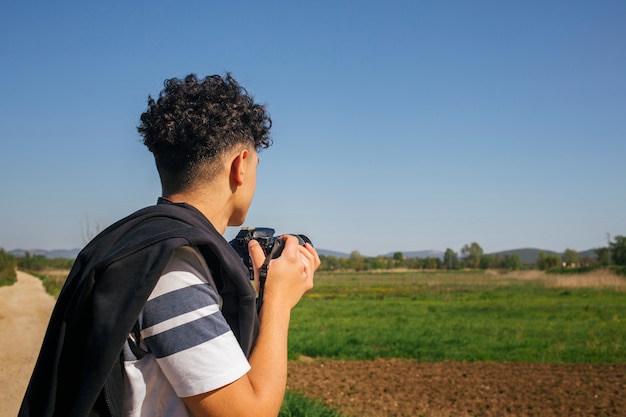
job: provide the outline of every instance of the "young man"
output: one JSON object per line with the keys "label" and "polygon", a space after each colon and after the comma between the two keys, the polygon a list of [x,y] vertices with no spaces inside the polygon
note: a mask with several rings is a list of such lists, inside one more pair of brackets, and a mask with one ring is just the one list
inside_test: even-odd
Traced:
{"label": "young man", "polygon": [[138,129],[147,147],[153,153],[162,184],[162,195],[157,204],[134,213],[106,229],[81,251],[59,297],[19,416],[277,416],[282,401],[287,378],[287,337],[291,310],[313,285],[314,273],[321,261],[311,244],[301,245],[295,236],[282,237],[284,247],[281,256],[269,262],[264,299],[260,313],[256,307],[259,271],[267,256],[254,239],[248,244],[256,278],[251,284],[248,271],[238,254],[222,236],[228,226],[240,226],[244,221],[255,191],[258,151],[271,145],[269,130],[272,123],[263,106],[256,104],[243,88],[228,74],[198,80],[195,75],[167,80],[158,100],[150,99]]}

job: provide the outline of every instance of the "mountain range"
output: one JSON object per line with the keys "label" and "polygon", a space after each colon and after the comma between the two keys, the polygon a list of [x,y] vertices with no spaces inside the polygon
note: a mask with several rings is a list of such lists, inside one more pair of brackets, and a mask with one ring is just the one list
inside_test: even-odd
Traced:
{"label": "mountain range", "polygon": [[[530,264],[534,263],[538,260],[541,253],[545,255],[553,255],[562,256],[563,253],[543,249],[531,248],[523,248],[519,249],[515,249],[489,253],[487,255],[497,256],[518,255],[522,263],[526,264]],[[443,259],[445,252],[436,250],[424,250],[420,251],[401,251],[406,258],[426,258],[430,257]],[[338,258],[349,258],[350,254],[322,249],[318,249],[319,255],[334,256]],[[584,251],[578,252],[580,257],[585,258],[596,259],[595,249],[589,249]],[[388,257],[392,257],[395,252],[390,252],[382,256]]]}
{"label": "mountain range", "polygon": [[[487,254],[494,256],[518,255],[523,263],[534,263],[538,260],[540,252],[546,255],[555,255],[562,256],[562,253],[553,251],[533,248],[522,248],[491,253]],[[52,250],[34,249],[30,250],[16,249],[7,252],[14,256],[19,257],[23,257],[27,251],[32,255],[42,255],[51,259],[58,258],[75,259],[81,249],[77,248],[73,249],[64,249]],[[403,255],[408,258],[426,258],[430,257],[443,259],[444,255],[444,251],[432,250],[424,250],[420,251],[402,251]],[[320,255],[329,256],[333,256],[337,258],[349,258],[350,254],[337,251],[322,249],[317,249]],[[596,258],[595,249],[584,250],[578,253],[580,257]],[[392,257],[395,251],[382,255],[386,257]]]}
{"label": "mountain range", "polygon": [[16,257],[23,257],[27,252],[31,255],[41,255],[51,259],[62,258],[71,259],[75,259],[81,249],[77,248],[73,249],[58,249],[54,250],[34,249],[15,249],[7,252]]}

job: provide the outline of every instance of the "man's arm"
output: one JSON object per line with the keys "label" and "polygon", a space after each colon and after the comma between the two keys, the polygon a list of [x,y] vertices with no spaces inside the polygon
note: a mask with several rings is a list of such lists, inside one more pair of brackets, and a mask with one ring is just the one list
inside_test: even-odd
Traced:
{"label": "man's arm", "polygon": [[[291,311],[305,293],[313,287],[313,278],[315,270],[319,267],[320,261],[315,249],[309,244],[302,246],[294,236],[286,236],[284,249],[280,257],[271,261],[266,283],[263,305],[260,315],[260,329],[258,338],[249,359],[251,370],[241,378],[226,386],[210,392],[182,399],[195,417],[214,416],[277,416],[284,396],[287,377],[287,351],[288,333]],[[255,268],[255,274],[258,278],[258,269],[266,258],[258,242],[252,240],[249,249]]]}

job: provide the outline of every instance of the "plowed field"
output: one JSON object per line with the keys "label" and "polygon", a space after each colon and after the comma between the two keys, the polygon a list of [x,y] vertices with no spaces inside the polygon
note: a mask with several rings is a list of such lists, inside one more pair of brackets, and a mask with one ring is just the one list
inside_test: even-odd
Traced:
{"label": "plowed field", "polygon": [[449,362],[429,364],[394,360],[355,362],[336,361],[326,362],[291,362],[289,370],[289,388],[319,400],[352,416],[524,416],[558,417],[573,416],[626,416],[626,364],[612,365],[591,365],[512,363],[461,363]]}

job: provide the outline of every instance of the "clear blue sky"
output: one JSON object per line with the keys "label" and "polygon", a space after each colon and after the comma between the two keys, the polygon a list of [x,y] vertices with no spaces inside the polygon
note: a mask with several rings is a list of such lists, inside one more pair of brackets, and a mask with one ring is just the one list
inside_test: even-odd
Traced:
{"label": "clear blue sky", "polygon": [[149,95],[157,96],[165,78],[230,73],[261,102],[266,103],[273,118],[274,145],[261,154],[257,193],[245,225],[274,227],[278,233],[306,233],[319,248],[373,256],[395,251],[462,249],[462,245],[477,241],[486,253],[524,247],[561,251],[567,248],[584,250],[606,245],[607,235],[626,235],[626,2],[622,1],[234,1],[23,1],[2,2],[0,6],[0,141],[0,247],[6,249],[66,249],[84,246],[87,233],[155,202],[161,190],[151,155],[142,145],[136,127]]}

